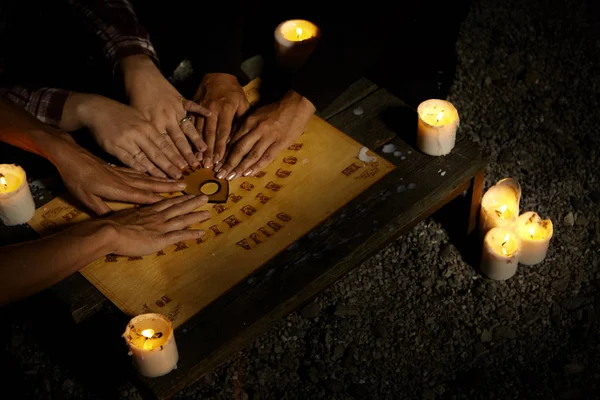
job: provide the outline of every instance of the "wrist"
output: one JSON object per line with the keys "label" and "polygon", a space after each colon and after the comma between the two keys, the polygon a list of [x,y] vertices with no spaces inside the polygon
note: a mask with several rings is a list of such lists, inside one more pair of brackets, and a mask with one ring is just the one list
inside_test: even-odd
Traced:
{"label": "wrist", "polygon": [[135,54],[123,58],[119,60],[119,64],[123,73],[126,74],[142,68],[148,68],[152,67],[156,68],[154,61],[148,56],[144,54]]}
{"label": "wrist", "polygon": [[30,130],[28,133],[35,144],[36,150],[35,152],[56,165],[57,160],[62,156],[66,156],[76,143],[68,133],[48,128],[43,130],[39,129]]}
{"label": "wrist", "polygon": [[294,90],[289,90],[283,97],[281,101],[282,105],[290,107],[297,113],[307,116],[311,116],[316,112],[316,108],[311,101]]}
{"label": "wrist", "polygon": [[85,127],[89,128],[90,124],[90,117],[92,115],[95,105],[103,97],[99,95],[75,92],[74,92],[69,95],[63,110],[63,116],[60,127],[66,131],[75,131]]}
{"label": "wrist", "polygon": [[98,219],[87,221],[73,226],[68,230],[75,240],[82,243],[81,248],[85,249],[84,254],[90,259],[86,261],[86,265],[91,262],[108,254],[113,253],[116,248],[115,243],[116,232],[112,224],[105,220]]}

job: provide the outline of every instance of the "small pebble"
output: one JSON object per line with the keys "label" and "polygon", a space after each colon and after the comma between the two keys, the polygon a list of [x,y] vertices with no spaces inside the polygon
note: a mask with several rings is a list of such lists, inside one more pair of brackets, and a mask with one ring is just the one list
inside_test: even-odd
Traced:
{"label": "small pebble", "polygon": [[397,193],[401,193],[406,191],[406,186],[404,185],[399,185],[397,188]]}
{"label": "small pebble", "polygon": [[403,156],[402,155],[401,160],[405,160],[407,158]]}
{"label": "small pebble", "polygon": [[359,106],[353,109],[353,114],[358,116],[363,114],[364,112],[363,108]]}
{"label": "small pebble", "polygon": [[443,176],[445,176],[446,172],[447,171],[442,171],[440,175]]}
{"label": "small pebble", "polygon": [[400,151],[394,151],[393,154],[396,157],[401,157],[403,153]]}
{"label": "small pebble", "polygon": [[408,185],[408,189],[412,189],[411,190],[415,188],[416,186],[416,184],[414,183],[409,183]]}

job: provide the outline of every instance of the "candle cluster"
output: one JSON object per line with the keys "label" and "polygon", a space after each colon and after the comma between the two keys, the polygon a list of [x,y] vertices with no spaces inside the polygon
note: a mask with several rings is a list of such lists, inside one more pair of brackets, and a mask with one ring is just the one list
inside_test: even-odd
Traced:
{"label": "candle cluster", "polygon": [[516,273],[518,264],[527,265],[535,265],[540,263],[545,259],[551,238],[553,234],[553,226],[551,220],[542,220],[538,214],[530,210],[520,215],[520,207],[521,187],[515,179],[505,178],[498,182],[486,192],[482,199],[480,214],[480,230],[483,237],[483,249],[481,261],[481,271],[493,280],[505,280],[510,278]]}

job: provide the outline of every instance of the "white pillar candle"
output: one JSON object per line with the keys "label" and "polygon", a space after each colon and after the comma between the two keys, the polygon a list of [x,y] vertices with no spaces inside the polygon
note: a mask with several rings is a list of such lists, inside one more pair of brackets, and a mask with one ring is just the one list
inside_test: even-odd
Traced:
{"label": "white pillar candle", "polygon": [[173,370],[177,368],[178,356],[178,352],[171,322],[165,315],[154,313],[140,315],[135,317],[129,322],[123,335],[126,342],[129,347],[129,353],[132,357],[134,365],[140,374],[147,377],[157,377],[165,375]]}
{"label": "white pillar candle", "polygon": [[499,181],[486,192],[482,198],[480,210],[480,229],[482,237],[491,229],[495,227],[509,227],[515,224],[519,213],[521,190],[520,184],[514,178],[506,178]]}
{"label": "white pillar candle", "polygon": [[35,212],[35,204],[28,185],[25,171],[19,166],[12,164],[0,164],[0,218],[5,225],[10,226],[17,225],[25,223],[31,219]]}
{"label": "white pillar candle", "polygon": [[542,220],[537,213],[530,211],[519,216],[516,225],[516,231],[519,236],[522,243],[522,249],[519,262],[524,265],[534,265],[538,264],[544,260],[546,256],[550,241],[553,235],[553,225],[551,219]]}
{"label": "white pillar candle", "polygon": [[278,25],[274,32],[275,40],[275,51],[277,61],[281,67],[292,71],[297,70],[304,64],[316,46],[320,36],[320,29],[313,23],[306,20],[297,19],[285,21]]}
{"label": "white pillar candle", "polygon": [[485,236],[484,241],[481,263],[481,269],[483,273],[493,280],[506,280],[512,277],[516,273],[521,252],[521,242],[517,234],[511,230],[506,228],[497,227],[489,230]]}
{"label": "white pillar candle", "polygon": [[417,108],[418,117],[417,136],[417,147],[426,154],[434,156],[439,156],[448,154],[453,149],[456,139],[456,132],[460,122],[458,111],[451,103],[443,100],[435,99],[431,99],[423,102]]}

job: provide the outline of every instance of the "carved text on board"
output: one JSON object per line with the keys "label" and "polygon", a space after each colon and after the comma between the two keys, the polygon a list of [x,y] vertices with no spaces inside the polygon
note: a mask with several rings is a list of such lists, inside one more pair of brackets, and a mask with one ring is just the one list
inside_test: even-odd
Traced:
{"label": "carved text on board", "polygon": [[181,251],[187,249],[188,247],[185,242],[178,242],[174,244],[176,245],[175,251]]}
{"label": "carved text on board", "polygon": [[233,215],[230,216],[223,220],[230,228],[234,227],[240,224],[241,222]]}
{"label": "carved text on board", "polygon": [[247,205],[243,207],[242,206],[241,210],[244,214],[249,216],[253,215],[256,211],[256,210],[253,206],[249,205]]}
{"label": "carved text on board", "polygon": [[291,171],[279,168],[276,172],[276,175],[281,178],[285,178],[290,176],[291,172]]}
{"label": "carved text on board", "polygon": [[216,235],[214,236],[218,236],[224,233],[220,231],[217,225],[214,225],[209,227],[209,229]]}
{"label": "carved text on board", "polygon": [[75,208],[73,208],[69,210],[67,214],[63,215],[63,217],[62,218],[66,220],[68,222],[72,220],[82,213],[81,212],[81,211]]}
{"label": "carved text on board", "polygon": [[237,195],[232,193],[232,194],[229,195],[229,199],[233,202],[236,203],[242,200],[242,196]]}
{"label": "carved text on board", "polygon": [[295,143],[291,145],[290,145],[288,149],[291,150],[297,151],[301,149],[303,146],[303,144],[301,143]]}
{"label": "carved text on board", "polygon": [[266,204],[270,199],[271,198],[267,196],[262,193],[260,193],[256,195],[256,199],[262,204]]}
{"label": "carved text on board", "polygon": [[344,175],[349,176],[351,175],[359,169],[362,167],[354,163],[351,164],[351,165],[345,168],[342,172]]}
{"label": "carved text on board", "polygon": [[[259,245],[263,243],[284,227],[280,222],[278,222],[271,220],[267,222],[266,226],[259,227],[256,231],[252,233],[245,238],[235,244],[245,250],[252,250],[253,247]],[[284,213],[280,213],[276,215],[276,216],[279,221],[288,222],[292,220],[292,217],[288,214]]]}
{"label": "carved text on board", "polygon": [[288,156],[284,158],[283,161],[285,163],[292,165],[296,164],[298,160],[296,157],[290,156]]}
{"label": "carved text on board", "polygon": [[248,182],[244,182],[240,185],[240,189],[241,188],[247,191],[251,191],[254,187],[254,185]]}
{"label": "carved text on board", "polygon": [[222,204],[215,204],[214,206],[213,204],[213,209],[219,214],[223,213],[227,208]]}
{"label": "carved text on board", "polygon": [[266,188],[273,191],[278,191],[281,189],[281,185],[275,183],[271,181],[267,183],[265,187]]}
{"label": "carved text on board", "polygon": [[265,176],[266,174],[266,172],[264,171],[260,171],[255,174],[256,179],[257,178],[261,178]]}

